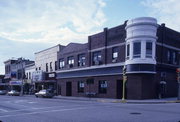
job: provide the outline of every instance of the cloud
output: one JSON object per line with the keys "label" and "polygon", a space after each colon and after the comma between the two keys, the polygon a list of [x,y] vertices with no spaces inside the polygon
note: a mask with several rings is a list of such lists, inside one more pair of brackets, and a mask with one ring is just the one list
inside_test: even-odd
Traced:
{"label": "cloud", "polygon": [[106,17],[102,9],[107,5],[103,0],[46,0],[5,0],[0,2],[0,37],[2,37],[10,40],[28,42],[35,42],[48,43],[57,44],[59,43],[66,44],[70,42],[80,41],[81,42],[87,42],[87,36],[101,29],[103,25],[106,21]]}
{"label": "cloud", "polygon": [[0,50],[0,74],[4,74],[4,64],[3,62],[7,60],[12,58],[13,57],[17,58],[22,57],[28,59],[34,60],[34,53],[50,47],[55,45],[52,44],[32,42],[32,43],[23,42],[19,42],[6,39],[0,37],[0,47],[1,45]]}
{"label": "cloud", "polygon": [[159,22],[160,23],[164,23],[169,27],[178,31],[180,31],[180,11],[179,7],[180,9],[180,4],[179,0],[145,0],[141,2],[142,4],[143,5],[148,8],[149,15],[157,18]]}

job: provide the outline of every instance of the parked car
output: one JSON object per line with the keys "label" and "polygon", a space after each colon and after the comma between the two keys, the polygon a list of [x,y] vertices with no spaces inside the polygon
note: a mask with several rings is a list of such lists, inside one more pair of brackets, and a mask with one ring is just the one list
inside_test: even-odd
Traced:
{"label": "parked car", "polygon": [[7,94],[7,90],[0,90],[0,95],[4,95]]}
{"label": "parked car", "polygon": [[20,94],[20,92],[16,90],[12,90],[8,92],[8,95],[11,96],[19,96]]}
{"label": "parked car", "polygon": [[54,92],[51,90],[44,89],[42,90],[38,91],[40,92],[35,93],[35,96],[38,97],[45,97],[52,98],[54,96]]}

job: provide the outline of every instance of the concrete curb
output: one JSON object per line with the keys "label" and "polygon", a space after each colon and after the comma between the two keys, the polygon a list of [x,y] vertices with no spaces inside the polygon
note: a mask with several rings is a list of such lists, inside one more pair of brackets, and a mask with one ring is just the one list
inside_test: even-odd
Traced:
{"label": "concrete curb", "polygon": [[[74,97],[68,97],[54,96],[54,99],[58,99],[71,100],[87,101],[101,102],[104,103],[117,103],[132,104],[160,104],[175,103],[180,103],[180,100],[165,100],[161,101],[159,100],[155,101],[157,100],[151,101],[147,101],[149,100],[145,101],[141,100],[143,101],[137,100],[138,101],[134,100],[133,101],[129,100],[124,101],[120,100],[107,99],[99,98],[83,98],[79,97],[81,98],[76,97],[78,98]],[[23,95],[26,97],[31,97],[35,95],[33,95]]]}

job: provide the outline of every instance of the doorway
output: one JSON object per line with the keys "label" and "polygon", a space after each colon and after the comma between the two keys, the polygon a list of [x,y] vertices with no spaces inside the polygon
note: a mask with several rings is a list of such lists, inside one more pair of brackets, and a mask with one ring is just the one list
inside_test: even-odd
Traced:
{"label": "doorway", "polygon": [[116,97],[117,99],[121,99],[122,98],[123,88],[123,80],[117,80],[116,83]]}
{"label": "doorway", "polygon": [[66,96],[72,96],[72,83],[70,82],[66,82]]}

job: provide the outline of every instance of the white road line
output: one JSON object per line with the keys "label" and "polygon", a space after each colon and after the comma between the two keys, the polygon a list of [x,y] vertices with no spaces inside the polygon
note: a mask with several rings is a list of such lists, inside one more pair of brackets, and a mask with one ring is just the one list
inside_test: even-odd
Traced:
{"label": "white road line", "polygon": [[0,111],[4,112],[8,112],[8,111],[4,109],[0,109]]}
{"label": "white road line", "polygon": [[21,114],[23,113],[18,114],[8,115],[0,116],[0,118],[10,117],[15,116],[29,115],[41,113],[55,112],[71,111],[72,110],[88,109],[90,108],[88,107],[81,107],[79,108],[74,108],[68,109],[54,110],[47,111],[35,112],[27,113]]}
{"label": "white road line", "polygon": [[36,102],[29,102],[27,103],[33,104],[34,103],[38,103]]}
{"label": "white road line", "polygon": [[[66,106],[51,106],[53,107],[48,107],[36,108],[32,107],[34,108],[23,109],[17,110],[6,111],[7,113],[15,112],[27,110],[37,110],[46,109],[55,108],[68,107]],[[74,107],[84,107],[82,105],[80,106],[71,106]],[[1,109],[0,108],[0,110],[1,110]],[[4,112],[5,112],[5,111],[4,111]]]}

